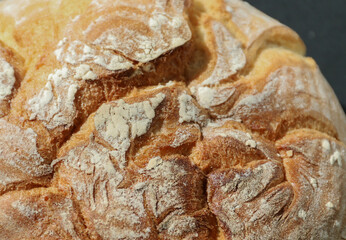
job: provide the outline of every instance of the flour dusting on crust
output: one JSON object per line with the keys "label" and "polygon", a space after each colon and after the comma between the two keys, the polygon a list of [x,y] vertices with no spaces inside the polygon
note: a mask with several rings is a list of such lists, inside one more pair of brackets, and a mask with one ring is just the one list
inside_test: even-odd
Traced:
{"label": "flour dusting on crust", "polygon": [[198,86],[196,95],[199,103],[202,107],[209,109],[216,106],[220,105],[226,102],[235,92],[235,88],[234,88],[229,89],[228,87],[216,86],[214,87],[199,87]]}
{"label": "flour dusting on crust", "polygon": [[[274,187],[270,189],[273,185],[273,183],[282,181],[284,175],[282,166],[277,162],[261,161],[250,167],[243,169],[232,168],[228,170],[220,171],[214,173],[209,176],[209,184],[208,188],[210,207],[219,220],[221,227],[225,232],[227,237],[238,240],[247,238],[252,239],[270,239],[277,235],[275,226],[280,218],[280,210],[284,207],[289,205],[292,200],[293,193],[292,189],[288,184]],[[266,231],[266,228],[257,228],[257,224],[266,224],[271,231]]]}
{"label": "flour dusting on crust", "polygon": [[41,157],[37,150],[37,134],[31,129],[22,129],[0,118],[0,133],[2,137],[0,139],[0,192],[10,186],[17,183],[28,182],[26,183],[35,182],[35,178],[46,176],[52,173],[52,169],[48,163]]}
{"label": "flour dusting on crust", "polygon": [[206,120],[206,116],[201,114],[201,111],[195,103],[192,97],[186,93],[182,93],[178,98],[179,104],[179,123],[187,122],[204,123],[202,122]]}
{"label": "flour dusting on crust", "polygon": [[267,30],[276,26],[282,26],[282,24],[253,7],[245,1],[239,0],[225,0],[226,6],[226,10],[232,15],[232,20],[244,34],[247,38],[246,46],[248,47],[262,34]]}
{"label": "flour dusting on crust", "polygon": [[125,103],[124,100],[120,100],[112,104],[105,104],[100,107],[95,116],[95,125],[96,129],[102,138],[110,144],[114,148],[113,155],[121,162],[121,166],[124,167],[126,163],[126,159],[125,155],[130,146],[132,140],[145,134],[149,129],[153,119],[155,116],[155,110],[165,98],[164,93],[160,93],[144,102],[129,104]]}
{"label": "flour dusting on crust", "polygon": [[[89,45],[77,40],[70,42],[66,37],[64,39],[60,41],[57,48],[54,53],[58,61],[72,65],[71,67],[76,73],[76,78],[79,79],[79,74],[81,67],[85,65],[98,66],[111,71],[126,70],[134,66],[131,62],[119,55],[111,51],[97,48],[93,45]],[[91,75],[95,76],[92,80],[96,79],[98,76],[96,73],[91,71],[91,66],[86,73],[93,74]],[[88,80],[88,78],[85,79]]]}
{"label": "flour dusting on crust", "polygon": [[246,57],[242,49],[241,44],[237,39],[233,37],[229,31],[222,23],[215,21],[211,22],[211,28],[213,32],[215,40],[216,48],[216,63],[212,72],[210,76],[202,82],[202,85],[218,84],[222,80],[226,79],[231,76],[244,67],[246,63]]}
{"label": "flour dusting on crust", "polygon": [[217,126],[218,127],[212,127],[214,126],[210,125],[209,126],[203,129],[203,136],[207,139],[211,139],[218,136],[225,138],[232,138],[235,140],[239,141],[239,143],[251,148],[255,148],[263,153],[266,158],[274,161],[278,161],[279,159],[277,155],[275,150],[269,144],[264,142],[260,140],[256,141],[251,134],[245,132],[240,130],[234,129],[225,128]]}
{"label": "flour dusting on crust", "polygon": [[70,151],[65,157],[60,160],[61,164],[59,171],[59,179],[67,180],[81,206],[83,214],[91,221],[90,223],[98,234],[104,239],[150,239],[152,229],[148,222],[148,217],[145,211],[143,203],[143,194],[142,190],[135,190],[117,187],[124,180],[124,173],[118,167],[113,165],[111,151],[96,143],[92,142],[86,146],[76,148]]}
{"label": "flour dusting on crust", "polygon": [[[156,157],[150,160],[146,167],[138,170],[139,175],[133,172],[131,179],[132,184],[127,187],[120,187],[121,182],[126,181],[126,169],[122,169],[119,165],[113,163],[110,151],[97,143],[92,142],[85,146],[75,148],[59,161],[58,180],[67,181],[80,205],[83,216],[88,219],[87,225],[91,225],[100,236],[105,239],[156,239],[158,234],[166,238],[175,237],[190,237],[198,232],[209,232],[205,227],[196,227],[209,225],[209,216],[207,211],[195,216],[193,215],[201,209],[203,199],[199,196],[202,185],[201,179],[202,175],[193,168],[187,160],[176,159],[166,160]],[[156,227],[148,213],[156,218],[157,225]],[[185,185],[188,180],[189,185]]]}
{"label": "flour dusting on crust", "polygon": [[[93,44],[104,46],[104,48],[119,51],[130,59],[144,63],[157,58],[161,55],[184,44],[191,39],[191,32],[187,22],[183,16],[184,4],[184,0],[176,0],[172,1],[162,0],[155,0],[148,1],[142,5],[135,1],[130,1],[113,3],[114,7],[122,10],[117,12],[117,16],[111,16],[102,18],[98,20],[94,27],[101,25],[108,21],[123,21],[122,25],[109,29],[101,34],[98,38],[94,40]],[[137,13],[135,18],[137,25],[131,24],[133,16],[133,12]]]}
{"label": "flour dusting on crust", "polygon": [[[329,160],[337,153],[344,162],[346,158],[346,148],[344,144],[335,140],[327,139],[325,135],[313,130],[296,130],[287,135],[277,143],[277,147],[283,152],[288,148],[292,149],[295,154],[291,157],[284,158],[284,163],[287,180],[292,183],[295,190],[295,202],[291,205],[287,217],[291,222],[286,222],[283,228],[292,229],[287,236],[293,239],[297,239],[308,232],[308,236],[314,236],[318,239],[337,239],[342,229],[340,226],[334,224],[333,221],[337,221],[342,222],[344,217],[342,208],[344,203],[342,192],[345,187],[345,168],[341,165],[337,164],[331,165]],[[299,224],[294,215],[299,215],[303,211],[305,212],[304,217],[311,220]],[[323,147],[328,140],[330,151],[326,151]],[[314,228],[318,221],[320,228]],[[340,208],[340,213],[334,210]],[[300,138],[295,137],[299,134]]]}
{"label": "flour dusting on crust", "polygon": [[4,100],[9,96],[12,94],[13,87],[16,80],[15,78],[14,71],[13,67],[4,59],[0,56],[0,102]]}
{"label": "flour dusting on crust", "polygon": [[[302,113],[310,114],[314,112],[322,115],[335,125],[342,139],[346,139],[346,128],[344,127],[346,123],[346,117],[341,111],[340,104],[324,78],[318,69],[311,69],[304,67],[298,67],[284,66],[271,73],[267,78],[264,88],[260,90],[254,89],[243,94],[236,103],[229,114],[233,120],[244,119],[250,119],[258,117],[259,111],[262,114],[271,114],[275,113],[280,114],[285,111],[290,111],[290,109],[299,109]],[[273,126],[275,120],[270,119]]]}
{"label": "flour dusting on crust", "polygon": [[76,110],[74,102],[76,93],[79,87],[71,78],[71,73],[67,67],[63,67],[62,69],[58,69],[52,74],[48,75],[48,82],[38,95],[29,100],[28,107],[31,112],[30,120],[42,120],[45,126],[49,129],[53,129],[59,126],[63,126],[68,127],[72,126],[74,119],[76,115]]}
{"label": "flour dusting on crust", "polygon": [[0,239],[72,239],[79,240],[86,239],[86,236],[82,232],[83,227],[81,222],[78,218],[78,213],[75,205],[71,199],[51,188],[43,188],[34,190],[13,192],[9,194],[0,197],[0,219],[2,230],[0,233]]}

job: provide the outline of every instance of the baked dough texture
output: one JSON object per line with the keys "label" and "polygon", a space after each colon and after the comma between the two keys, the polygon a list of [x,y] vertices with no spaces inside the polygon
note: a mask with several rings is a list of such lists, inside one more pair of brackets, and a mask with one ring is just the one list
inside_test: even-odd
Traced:
{"label": "baked dough texture", "polygon": [[314,60],[305,56],[305,45],[294,31],[240,0],[9,0],[0,2],[0,240],[86,240],[213,239],[217,240],[346,239],[346,146],[346,117],[333,91],[324,78]]}

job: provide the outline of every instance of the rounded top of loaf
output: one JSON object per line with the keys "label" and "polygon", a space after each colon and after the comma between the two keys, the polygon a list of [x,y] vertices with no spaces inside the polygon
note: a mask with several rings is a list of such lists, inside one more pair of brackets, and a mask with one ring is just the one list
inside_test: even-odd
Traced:
{"label": "rounded top of loaf", "polygon": [[312,58],[305,57],[305,45],[294,31],[240,0],[52,0],[5,0],[0,3],[0,238],[9,239],[213,239],[338,239],[346,236],[345,197],[346,117],[335,95]]}

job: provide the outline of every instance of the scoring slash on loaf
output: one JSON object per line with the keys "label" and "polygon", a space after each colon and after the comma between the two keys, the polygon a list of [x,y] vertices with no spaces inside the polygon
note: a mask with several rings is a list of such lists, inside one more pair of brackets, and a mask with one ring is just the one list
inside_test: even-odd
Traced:
{"label": "scoring slash on loaf", "polygon": [[0,3],[0,239],[61,240],[110,240],[201,239],[205,240],[282,239],[346,239],[346,145],[346,118],[335,95],[312,59],[304,56],[306,47],[294,31],[240,0],[30,0],[5,0]]}

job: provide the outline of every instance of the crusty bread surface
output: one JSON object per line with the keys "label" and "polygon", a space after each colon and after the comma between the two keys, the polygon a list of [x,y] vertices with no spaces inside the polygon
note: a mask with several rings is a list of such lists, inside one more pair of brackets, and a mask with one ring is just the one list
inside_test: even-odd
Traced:
{"label": "crusty bread surface", "polygon": [[0,2],[0,240],[96,240],[213,239],[217,240],[346,239],[346,117],[333,91],[312,58],[305,57],[305,45],[294,31],[240,0],[6,0]]}

